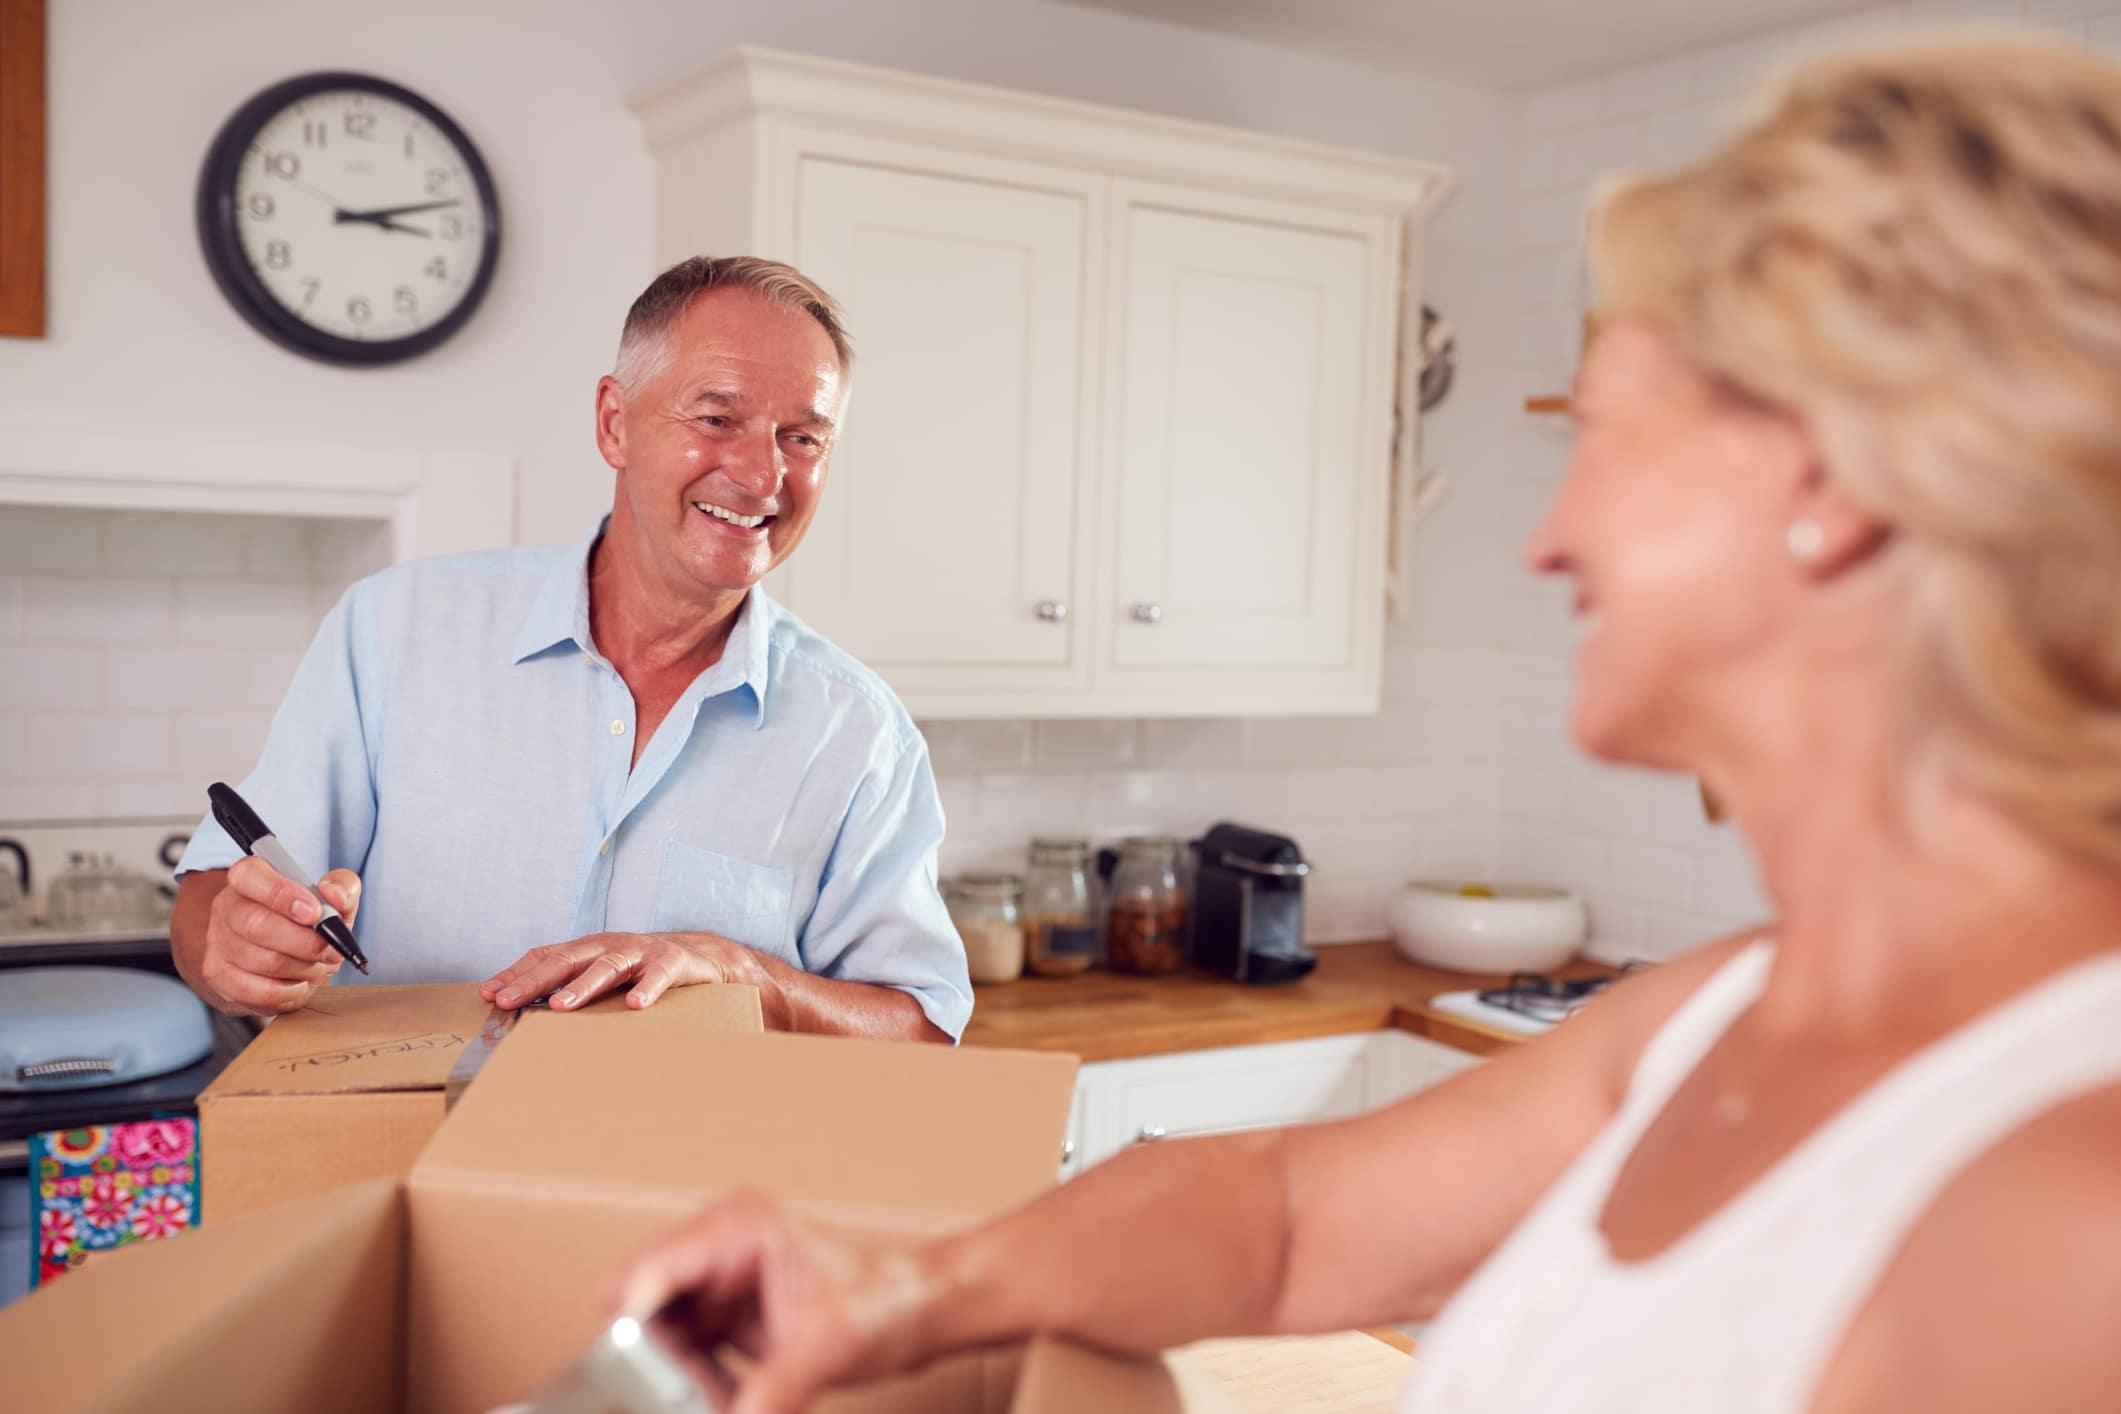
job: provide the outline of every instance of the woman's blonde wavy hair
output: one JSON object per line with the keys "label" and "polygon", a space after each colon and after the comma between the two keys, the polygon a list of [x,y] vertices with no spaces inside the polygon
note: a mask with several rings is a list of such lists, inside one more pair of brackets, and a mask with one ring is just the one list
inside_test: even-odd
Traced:
{"label": "woman's blonde wavy hair", "polygon": [[1906,45],[1808,63],[1777,86],[1765,113],[1700,162],[1671,174],[1626,182],[1601,197],[1592,221],[1591,260],[1602,312],[1641,315],[1674,336],[1698,363],[1745,394],[1789,411],[1808,427],[1828,478],[1892,529],[1886,570],[1905,607],[1902,747],[1912,765],[1935,765],[2060,845],[2121,867],[2121,69],[2078,52],[2026,39],[1983,38]]}

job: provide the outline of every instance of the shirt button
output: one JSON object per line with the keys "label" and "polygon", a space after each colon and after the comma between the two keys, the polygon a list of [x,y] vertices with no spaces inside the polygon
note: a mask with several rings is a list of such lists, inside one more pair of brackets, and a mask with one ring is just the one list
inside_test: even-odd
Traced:
{"label": "shirt button", "polygon": [[600,855],[608,855],[610,851],[612,842],[608,837],[601,845],[599,851]]}
{"label": "shirt button", "polygon": [[621,719],[614,719],[610,725],[610,731],[613,736],[623,735],[626,729],[625,722]]}
{"label": "shirt button", "polygon": [[581,651],[580,656],[581,660],[585,662],[594,662],[594,657],[589,651]]}

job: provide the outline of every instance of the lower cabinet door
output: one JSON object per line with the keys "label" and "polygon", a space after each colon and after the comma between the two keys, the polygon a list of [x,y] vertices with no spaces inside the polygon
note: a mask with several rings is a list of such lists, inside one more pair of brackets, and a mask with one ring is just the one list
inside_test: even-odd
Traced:
{"label": "lower cabinet door", "polygon": [[1079,1086],[1085,1164],[1098,1162],[1128,1147],[1174,1138],[1231,1132],[1343,1117],[1362,1111],[1371,1088],[1371,1036],[1360,1035],[1086,1065]]}

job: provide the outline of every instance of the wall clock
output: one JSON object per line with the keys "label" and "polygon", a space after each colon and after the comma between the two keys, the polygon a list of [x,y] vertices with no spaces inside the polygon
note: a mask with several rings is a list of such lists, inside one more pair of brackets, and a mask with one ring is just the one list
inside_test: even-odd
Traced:
{"label": "wall clock", "polygon": [[203,254],[218,287],[249,323],[285,348],[322,361],[353,366],[389,363],[421,354],[449,338],[472,316],[490,285],[499,252],[500,225],[494,185],[483,159],[461,128],[433,104],[403,87],[365,75],[327,71],[291,78],[259,93],[235,111],[216,136],[201,171],[195,212]]}

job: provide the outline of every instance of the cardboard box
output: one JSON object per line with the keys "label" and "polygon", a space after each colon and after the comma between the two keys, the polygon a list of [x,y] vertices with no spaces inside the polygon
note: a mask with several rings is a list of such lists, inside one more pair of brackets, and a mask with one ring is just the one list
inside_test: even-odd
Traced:
{"label": "cardboard box", "polygon": [[[211,1223],[376,1177],[404,1178],[445,1118],[445,1080],[492,1010],[473,984],[349,986],[321,989],[307,1007],[272,1022],[199,1096],[202,1222]],[[745,987],[693,987],[673,991],[646,1014],[655,1026],[690,1030],[763,1028],[757,992]],[[623,1009],[622,1000],[608,997],[580,1014],[593,1016]],[[547,1025],[552,1013],[526,1012],[518,1026]]]}
{"label": "cardboard box", "polygon": [[[289,1409],[476,1414],[524,1397],[569,1362],[603,1324],[599,1287],[628,1253],[714,1196],[744,1185],[767,1188],[816,1219],[878,1243],[913,1241],[1011,1208],[1054,1183],[1075,1072],[1073,1057],[655,1025],[672,993],[648,1013],[549,1015],[512,1033],[402,1182],[381,1179],[219,1223],[72,1274],[0,1316],[0,1367],[9,1370],[9,1402],[27,1409],[132,1414],[196,1407],[241,1414]],[[975,1353],[819,1403],[852,1414],[1173,1414],[1228,1406],[1183,1388],[1161,1361],[1125,1362],[1063,1345],[1035,1344],[1023,1351]]]}

